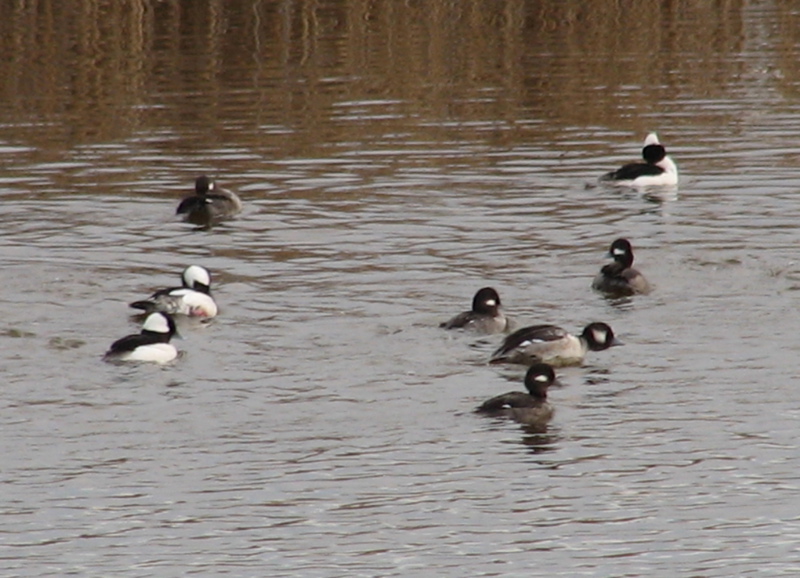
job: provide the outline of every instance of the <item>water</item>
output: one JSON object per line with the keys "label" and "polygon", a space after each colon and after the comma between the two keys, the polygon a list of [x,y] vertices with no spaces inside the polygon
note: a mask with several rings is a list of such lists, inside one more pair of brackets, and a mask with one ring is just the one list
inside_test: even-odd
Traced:
{"label": "water", "polygon": [[[557,2],[373,3],[304,2],[16,4],[0,29],[5,54],[2,66],[2,314],[2,520],[0,566],[5,576],[343,576],[675,576],[794,575],[800,570],[797,420],[797,241],[797,10],[788,2],[737,2],[707,6],[651,2],[628,14],[611,2]],[[486,284],[499,289],[507,312],[521,323],[552,322],[577,331],[591,319],[610,322],[626,346],[590,355],[585,366],[560,370],[563,387],[550,392],[556,416],[544,434],[471,413],[487,397],[521,387],[522,369],[486,366],[498,339],[439,331],[437,324],[468,306],[475,290]],[[181,359],[167,367],[111,365],[101,359],[110,342],[139,328],[126,304],[177,281],[189,262],[211,268],[221,313],[210,325],[182,322]],[[677,196],[644,195],[592,186],[599,174],[637,157],[646,131],[656,129],[683,172]],[[173,220],[174,207],[203,171],[242,194],[247,207],[238,220],[204,233]],[[654,294],[614,303],[588,289],[611,239],[632,238],[639,266],[655,286]]]}

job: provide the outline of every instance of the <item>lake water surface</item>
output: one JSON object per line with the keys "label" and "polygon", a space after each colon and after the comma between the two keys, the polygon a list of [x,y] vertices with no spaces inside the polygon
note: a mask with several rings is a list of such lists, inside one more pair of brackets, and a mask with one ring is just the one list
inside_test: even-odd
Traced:
{"label": "lake water surface", "polygon": [[[3,576],[790,576],[800,573],[799,369],[800,233],[800,11],[788,1],[643,2],[633,11],[614,1],[211,2],[11,2],[0,30],[2,198],[0,362],[3,366],[0,569]],[[588,321],[607,321],[626,345],[588,356],[585,366],[558,371],[563,385],[549,394],[557,413],[545,433],[471,413],[487,397],[522,387],[523,368],[486,365],[500,338],[441,331],[437,324],[469,306],[474,291],[487,284],[498,288],[507,313],[522,324],[555,323],[578,332]],[[164,367],[108,364],[101,357],[112,341],[140,328],[127,303],[179,282],[180,270],[193,262],[210,268],[221,315],[209,324],[181,322],[180,359]],[[639,156],[644,135],[656,129],[683,173],[677,191],[622,191],[595,186],[598,175]],[[205,232],[174,220],[175,207],[203,172],[240,193],[247,207],[238,219]],[[649,296],[610,301],[589,289],[610,242],[621,235],[633,240],[638,266],[656,287]]]}

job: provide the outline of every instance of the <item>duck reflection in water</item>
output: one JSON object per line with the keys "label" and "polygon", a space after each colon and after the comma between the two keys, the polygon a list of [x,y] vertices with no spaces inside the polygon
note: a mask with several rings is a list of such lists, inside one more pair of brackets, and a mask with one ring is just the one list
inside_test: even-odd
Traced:
{"label": "duck reflection in water", "polygon": [[[535,454],[541,454],[554,451],[558,446],[556,445],[559,439],[559,435],[554,430],[554,428],[549,428],[546,426],[523,426],[523,430],[525,434],[518,442],[527,448],[530,453]],[[542,461],[541,465],[555,468],[555,466]]]}

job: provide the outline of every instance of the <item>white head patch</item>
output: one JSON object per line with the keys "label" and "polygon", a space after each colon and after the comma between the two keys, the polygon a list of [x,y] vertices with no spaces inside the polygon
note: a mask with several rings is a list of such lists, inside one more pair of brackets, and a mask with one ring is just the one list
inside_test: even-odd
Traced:
{"label": "white head patch", "polygon": [[167,334],[170,331],[167,319],[162,313],[151,313],[146,319],[143,325],[142,329],[148,331]]}
{"label": "white head patch", "polygon": [[496,301],[493,299],[487,299],[485,302],[486,305],[492,307],[496,305]]}
{"label": "white head patch", "polygon": [[534,377],[534,381],[544,383],[548,381],[548,376],[541,374],[539,374]]}
{"label": "white head patch", "polygon": [[183,280],[187,287],[193,288],[197,282],[198,282],[209,287],[211,282],[209,273],[205,268],[195,265],[185,268],[183,275]]}
{"label": "white head patch", "polygon": [[644,142],[644,146],[652,145],[656,144],[660,144],[657,134],[654,132],[650,132],[647,136]]}

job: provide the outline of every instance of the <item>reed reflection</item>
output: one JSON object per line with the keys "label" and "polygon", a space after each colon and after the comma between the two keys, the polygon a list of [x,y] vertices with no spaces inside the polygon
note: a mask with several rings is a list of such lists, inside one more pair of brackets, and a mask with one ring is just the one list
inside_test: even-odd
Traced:
{"label": "reed reflection", "polygon": [[[12,121],[10,138],[67,142],[99,142],[170,128],[195,147],[211,138],[303,156],[320,145],[378,138],[428,122],[541,119],[553,127],[530,138],[547,138],[549,129],[603,123],[639,131],[634,119],[677,94],[697,98],[724,94],[747,67],[740,57],[746,39],[743,1],[712,3],[642,2],[634,12],[618,2],[498,1],[375,3],[365,0],[279,3],[236,0],[201,3],[187,1],[44,1],[36,3],[17,2],[0,24],[0,46],[9,57],[0,64],[3,83],[3,116]],[[337,103],[364,101],[393,101],[393,116],[378,123],[337,122]],[[44,134],[20,123],[20,119],[56,122]],[[481,137],[502,142],[507,132],[497,130]],[[779,29],[789,42],[797,33],[789,24]],[[264,126],[284,128],[265,136]],[[791,8],[784,2],[776,8],[782,14]],[[237,127],[221,134],[220,126]]]}

